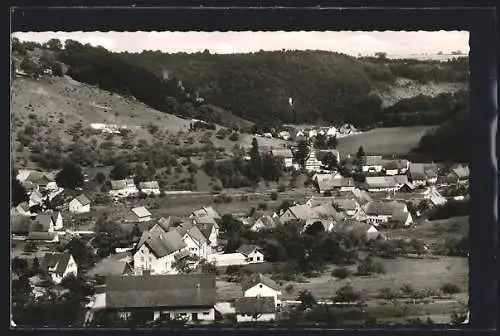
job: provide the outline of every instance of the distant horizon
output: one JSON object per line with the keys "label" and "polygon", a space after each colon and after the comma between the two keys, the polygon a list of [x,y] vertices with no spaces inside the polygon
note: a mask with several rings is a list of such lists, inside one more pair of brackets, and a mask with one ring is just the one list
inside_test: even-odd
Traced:
{"label": "distant horizon", "polygon": [[180,53],[194,54],[207,50],[212,54],[240,54],[255,53],[261,51],[275,51],[286,50],[335,52],[357,57],[374,56],[375,52],[385,52],[389,58],[401,58],[414,56],[437,55],[449,56],[458,51],[462,54],[452,56],[464,56],[468,54],[468,31],[413,32],[322,32],[296,31],[298,32],[105,32],[42,32],[12,33],[12,37],[18,38],[22,41],[28,41],[43,43],[53,38],[63,41],[70,39],[85,44],[103,47],[112,52],[119,52],[140,53],[146,51],[158,51],[171,54]]}

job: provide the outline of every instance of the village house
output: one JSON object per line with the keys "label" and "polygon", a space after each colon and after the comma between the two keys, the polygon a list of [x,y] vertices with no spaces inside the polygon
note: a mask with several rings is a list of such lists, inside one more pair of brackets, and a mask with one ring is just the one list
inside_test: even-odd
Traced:
{"label": "village house", "polygon": [[104,279],[110,276],[120,276],[132,274],[132,270],[129,261],[128,263],[129,257],[128,253],[116,253],[118,254],[111,255],[105,258],[100,261],[90,270],[86,274],[88,277],[98,279]]}
{"label": "village house", "polygon": [[402,202],[390,201],[392,202],[380,201],[369,202],[365,207],[365,219],[367,223],[372,224],[377,227],[382,224],[391,222],[399,226],[406,226],[410,225],[413,221],[412,217],[408,210],[408,208],[406,204]]}
{"label": "village house", "polygon": [[289,140],[291,136],[291,134],[287,131],[282,131],[278,133],[278,137],[284,140]]}
{"label": "village house", "polygon": [[458,176],[452,173],[445,175],[441,175],[437,177],[436,186],[455,186],[459,184],[459,180]]}
{"label": "village house", "polygon": [[273,297],[244,297],[236,300],[234,304],[235,308],[236,318],[237,322],[243,323],[244,322],[265,322],[272,321],[276,320],[276,309],[275,302]]}
{"label": "village house", "polygon": [[259,273],[260,274],[253,274],[244,278],[241,284],[244,297],[271,297],[274,299],[274,303],[275,307],[281,306],[281,297],[282,293],[279,286],[276,282],[269,278]]}
{"label": "village house", "polygon": [[365,182],[368,192],[376,192],[389,191],[393,191],[397,189],[397,184],[395,180],[392,176],[367,176]]}
{"label": "village house", "polygon": [[106,277],[106,288],[105,305],[106,309],[113,310],[119,313],[120,317],[132,320],[137,323],[143,323],[155,321],[182,320],[186,322],[213,322],[215,318],[216,289],[215,274],[180,274],[178,275],[154,275]]}
{"label": "village house", "polygon": [[83,194],[76,197],[69,202],[69,211],[73,213],[86,213],[90,212],[90,200]]}
{"label": "village house", "polygon": [[347,215],[348,217],[352,217],[357,215],[357,214],[361,209],[361,207],[359,203],[354,199],[336,199],[333,201],[334,207],[335,207],[340,211]]}
{"label": "village house", "polygon": [[209,250],[209,252],[217,248],[218,246],[218,225],[213,223],[199,223],[195,222],[195,224],[204,236],[206,239],[209,246],[208,252]]}
{"label": "village house", "polygon": [[38,214],[35,220],[36,223],[41,225],[43,229],[39,231],[51,232],[63,229],[63,220],[62,216],[60,212],[46,212]]}
{"label": "village house", "polygon": [[211,254],[211,249],[209,244],[207,240],[203,234],[197,226],[191,224],[187,226],[188,227],[180,225],[176,227],[181,236],[183,241],[186,245],[186,251],[189,251],[190,254],[195,256],[201,259],[207,259],[209,254]]}
{"label": "village house", "polygon": [[336,136],[338,132],[336,128],[337,127],[332,126],[328,128],[325,134],[329,137],[334,137]]}
{"label": "village house", "polygon": [[354,190],[356,186],[354,181],[352,177],[343,177],[338,174],[333,174],[328,177],[322,177],[317,179],[318,190],[322,195],[326,192],[337,191],[345,192],[346,191],[350,191]]}
{"label": "village house", "polygon": [[316,154],[314,149],[311,149],[305,163],[304,167],[306,171],[311,172],[316,172],[321,171],[322,162],[317,159]]}
{"label": "village house", "polygon": [[29,198],[29,207],[32,207],[36,205],[42,205],[45,197],[42,194],[39,190],[36,189],[32,191]]}
{"label": "village house", "polygon": [[365,173],[379,173],[382,171],[383,167],[383,161],[382,156],[364,156],[362,159],[362,171]]}
{"label": "village house", "polygon": [[196,218],[209,217],[215,219],[219,219],[222,217],[210,206],[206,207],[203,207],[199,209],[192,212],[189,217],[192,218]]}
{"label": "village house", "polygon": [[255,221],[254,220],[250,227],[250,230],[257,232],[261,230],[274,228],[280,223],[279,218],[272,218],[271,216],[267,215],[261,215],[263,216],[259,216]]}
{"label": "village house", "polygon": [[26,237],[26,242],[43,243],[57,243],[60,241],[59,238],[59,234],[55,232],[34,231],[30,231]]}
{"label": "village house", "polygon": [[392,176],[400,174],[406,174],[407,171],[409,166],[409,161],[407,160],[386,160],[384,161],[383,162],[383,172],[388,176]]}
{"label": "village house", "polygon": [[408,171],[408,176],[410,181],[416,186],[424,186],[428,184],[435,184],[437,181],[438,174],[437,176],[438,167],[434,164],[410,163]]}
{"label": "village house", "polygon": [[458,183],[463,185],[468,184],[469,180],[470,173],[469,168],[468,166],[463,166],[461,165],[457,167],[452,169],[452,174],[454,174],[458,179]]}
{"label": "village house", "polygon": [[272,149],[270,152],[272,156],[277,158],[281,158],[283,159],[285,168],[288,168],[293,167],[293,162],[294,158],[293,154],[291,150],[287,148],[288,149]]}
{"label": "village house", "polygon": [[346,220],[348,221],[340,222],[336,223],[333,228],[333,232],[343,234],[350,234],[355,236],[356,238],[368,241],[376,239],[383,236],[374,226],[374,225],[357,221],[351,220]]}
{"label": "village house", "polygon": [[310,129],[307,133],[308,137],[311,138],[317,137],[318,133],[319,132],[315,129]]}
{"label": "village house", "polygon": [[147,195],[160,195],[160,189],[159,185],[157,181],[149,181],[145,182],[140,182],[139,185],[139,190],[143,193]]}
{"label": "village house", "polygon": [[26,216],[30,216],[33,215],[30,210],[30,207],[28,203],[26,202],[20,202],[15,208],[18,214]]}
{"label": "village house", "polygon": [[71,274],[77,276],[78,272],[78,268],[76,263],[72,255],[68,253],[54,253],[46,253],[40,263],[40,269],[46,271],[55,283],[58,284],[65,278]]}
{"label": "village house", "polygon": [[432,186],[424,192],[424,199],[428,199],[434,206],[438,205],[442,205],[446,203],[447,203],[447,199],[441,195],[437,189],[433,186]]}
{"label": "village house", "polygon": [[296,205],[289,208],[284,211],[279,218],[284,223],[295,220],[306,220],[310,218],[317,218],[317,214],[312,210],[312,208],[305,204],[301,205]]}
{"label": "village house", "polygon": [[410,182],[407,182],[401,186],[398,190],[399,192],[408,193],[414,192],[417,188],[414,184]]}
{"label": "village house", "polygon": [[235,252],[240,253],[244,255],[246,259],[247,263],[251,264],[254,263],[260,263],[264,262],[264,256],[261,248],[255,245],[242,244]]}
{"label": "village house", "polygon": [[109,192],[110,195],[114,197],[126,197],[133,196],[138,194],[138,190],[133,180],[131,179],[125,179],[123,180],[112,180],[111,183],[111,189]]}
{"label": "village house", "polygon": [[141,206],[142,207],[138,207],[131,209],[131,214],[130,212],[127,221],[132,222],[146,222],[151,220],[152,218],[152,214],[145,207]]}
{"label": "village house", "polygon": [[144,270],[151,272],[151,274],[158,274],[177,273],[177,271],[174,267],[175,255],[187,249],[187,245],[183,240],[181,235],[177,230],[173,230],[166,232],[162,231],[158,225],[153,232],[149,231],[144,231],[136,247],[133,255],[134,265],[134,274],[142,274]]}

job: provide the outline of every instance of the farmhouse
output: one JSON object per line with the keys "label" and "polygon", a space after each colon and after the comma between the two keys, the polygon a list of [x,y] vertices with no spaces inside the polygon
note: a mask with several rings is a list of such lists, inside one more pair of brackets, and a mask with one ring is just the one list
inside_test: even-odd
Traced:
{"label": "farmhouse", "polygon": [[152,214],[145,207],[141,206],[142,207],[137,207],[132,209],[128,221],[133,222],[146,222],[151,220],[152,218],[151,219]]}
{"label": "farmhouse", "polygon": [[132,318],[136,321],[148,322],[157,320],[164,321],[175,319],[181,319],[187,322],[213,322],[215,318],[214,306],[216,302],[216,295],[215,276],[211,274],[184,274],[180,275],[150,275],[110,277],[106,277],[106,286],[105,307],[118,312],[121,317],[127,319]]}
{"label": "farmhouse", "polygon": [[368,191],[371,192],[392,191],[397,189],[397,184],[395,180],[392,176],[367,176],[365,182]]}
{"label": "farmhouse", "polygon": [[40,268],[48,273],[52,279],[58,285],[63,279],[71,274],[77,277],[78,270],[77,265],[72,255],[68,253],[47,253],[43,258],[40,264]]}
{"label": "farmhouse", "polygon": [[90,212],[90,201],[86,196],[82,194],[74,198],[74,199],[70,201],[69,206],[69,211],[73,213],[86,213]]}
{"label": "farmhouse", "polygon": [[117,258],[113,255],[99,261],[92,269],[88,271],[86,275],[93,278],[103,278],[111,276],[117,276],[128,275],[131,271],[129,263],[125,260]]}
{"label": "farmhouse", "polygon": [[271,279],[259,273],[260,274],[253,274],[243,279],[241,284],[243,292],[243,297],[273,297],[275,306],[281,306],[281,296],[282,294],[279,285]]}
{"label": "farmhouse", "polygon": [[234,304],[235,308],[237,322],[259,322],[272,321],[276,319],[276,309],[275,302],[273,297],[244,297],[236,300]]}
{"label": "farmhouse", "polygon": [[209,217],[215,219],[219,219],[221,218],[219,214],[210,206],[208,207],[203,207],[200,209],[196,210],[191,213],[189,217],[192,218],[196,218]]}
{"label": "farmhouse", "polygon": [[251,245],[243,244],[235,252],[240,253],[245,256],[247,263],[260,263],[264,262],[264,256],[261,248],[255,245]]}
{"label": "farmhouse", "polygon": [[109,192],[110,195],[114,197],[127,197],[135,195],[139,192],[135,185],[134,181],[131,179],[125,179],[123,180],[112,180],[111,183],[111,189]]}
{"label": "farmhouse", "polygon": [[270,229],[276,227],[277,224],[279,224],[279,219],[277,218],[272,218],[272,217],[268,215],[264,215],[257,218],[250,227],[250,230],[255,231],[259,231],[265,229]]}
{"label": "farmhouse", "polygon": [[[317,177],[316,181],[318,186],[319,192],[323,194],[328,191],[334,191],[332,190],[343,191],[352,191],[355,187],[355,183],[352,177],[347,178],[340,176],[340,174],[323,174]],[[329,175],[325,177],[324,175]]]}
{"label": "farmhouse", "polygon": [[282,215],[280,216],[280,220],[284,223],[294,220],[306,220],[310,218],[317,218],[317,214],[312,210],[312,208],[305,204],[301,205],[296,205],[291,207],[284,211]]}
{"label": "farmhouse", "polygon": [[158,195],[160,194],[160,190],[159,185],[157,181],[148,181],[146,182],[140,182],[139,184],[139,188],[142,193],[149,195]]}
{"label": "farmhouse", "polygon": [[200,230],[196,226],[192,226],[189,228],[185,228],[179,225],[177,228],[181,236],[183,241],[186,245],[186,249],[191,255],[195,255],[199,258],[207,259],[208,255],[212,252],[206,238]]}
{"label": "farmhouse", "polygon": [[354,199],[335,199],[333,202],[334,206],[338,209],[343,212],[348,216],[351,217],[356,215],[358,211],[360,211],[361,207],[359,203]]}
{"label": "farmhouse", "polygon": [[411,224],[412,220],[411,215],[405,217],[405,215],[400,213],[409,213],[407,207],[405,203],[393,201],[391,202],[377,201],[379,202],[371,202],[366,205],[365,210],[366,218],[366,222],[377,226],[383,223],[387,223],[390,221],[394,221],[399,222],[404,219],[405,220],[401,224],[406,225],[404,226]]}
{"label": "farmhouse", "polygon": [[366,173],[379,173],[382,171],[383,167],[383,163],[382,156],[364,156],[362,159],[362,171]]}
{"label": "farmhouse", "polygon": [[134,261],[134,274],[142,274],[144,270],[148,270],[153,274],[177,273],[172,264],[175,260],[175,254],[179,253],[188,247],[177,230],[173,230],[165,233],[152,232],[144,231],[136,247],[133,259]]}
{"label": "farmhouse", "polygon": [[364,240],[371,240],[376,239],[383,236],[374,226],[370,224],[352,220],[346,220],[348,221],[340,222],[336,223],[333,228],[333,232],[338,233],[347,234],[351,234],[358,238]]}
{"label": "farmhouse", "polygon": [[283,158],[284,162],[285,168],[288,168],[293,166],[293,161],[294,157],[292,151],[289,149],[272,149],[271,152],[272,156],[275,157],[279,158]]}

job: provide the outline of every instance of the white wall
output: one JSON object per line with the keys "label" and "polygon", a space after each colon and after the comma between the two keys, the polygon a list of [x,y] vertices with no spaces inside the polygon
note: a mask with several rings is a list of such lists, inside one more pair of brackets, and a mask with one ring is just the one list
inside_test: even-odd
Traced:
{"label": "white wall", "polygon": [[244,297],[255,297],[259,296],[264,297],[273,297],[276,305],[282,301],[277,297],[281,295],[281,291],[276,291],[273,289],[263,284],[260,283],[248,289],[244,292]]}
{"label": "white wall", "polygon": [[254,316],[248,315],[237,314],[236,318],[238,323],[239,322],[245,322],[264,321],[269,321],[276,320],[276,313],[268,313],[264,314],[259,314],[256,320]]}
{"label": "white wall", "polygon": [[377,226],[382,223],[385,223],[389,221],[390,217],[393,217],[390,215],[381,215],[375,216],[371,215],[367,215],[366,218],[368,223],[373,224],[371,225]]}
{"label": "white wall", "polygon": [[158,195],[160,194],[160,190],[158,189],[148,189],[144,188],[146,189],[141,189],[141,192],[148,195],[155,194],[153,195]]}
{"label": "white wall", "polygon": [[148,247],[144,244],[134,255],[134,267],[137,271],[139,269],[151,270],[151,273],[158,274],[169,274],[176,273],[172,266],[174,260],[174,253],[158,258],[150,251]]}
{"label": "white wall", "polygon": [[288,208],[283,215],[279,218],[284,222],[291,221],[291,220],[295,220],[296,218]]}
{"label": "white wall", "polygon": [[90,212],[90,204],[88,204],[84,206],[82,206],[80,202],[75,199],[73,199],[69,204],[69,211],[73,213],[86,213]]}
{"label": "white wall", "polygon": [[248,255],[248,263],[260,263],[264,262],[264,256],[261,252],[255,251]]}
{"label": "white wall", "polygon": [[[158,310],[154,312],[154,320],[160,318],[160,313],[167,315],[168,313],[173,320],[177,315],[181,318],[185,318],[188,321],[192,321],[192,314],[196,312],[199,321],[215,321],[215,308],[208,308],[183,309],[185,308],[171,309],[164,309]],[[185,314],[184,316],[181,314]]]}

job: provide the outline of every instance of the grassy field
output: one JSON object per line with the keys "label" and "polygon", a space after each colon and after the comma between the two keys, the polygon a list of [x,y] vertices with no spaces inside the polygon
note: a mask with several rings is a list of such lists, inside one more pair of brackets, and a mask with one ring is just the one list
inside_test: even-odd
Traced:
{"label": "grassy field", "polygon": [[[308,290],[318,299],[331,299],[339,288],[349,283],[366,298],[375,298],[383,287],[398,288],[407,283],[411,284],[414,289],[436,289],[446,282],[453,283],[460,287],[462,293],[467,293],[468,269],[468,262],[467,258],[447,257],[441,257],[437,259],[412,259],[400,258],[392,260],[381,260],[386,270],[386,274],[366,277],[353,277],[341,280],[331,276],[329,271],[335,267],[330,267],[327,272],[318,277],[306,279],[309,281],[302,284],[294,281],[282,281],[284,299],[294,300],[301,290]],[[238,284],[221,281],[217,282],[220,299],[225,300],[234,298],[241,290]],[[294,289],[291,293],[285,293],[284,288],[291,284]]]}
{"label": "grassy field", "polygon": [[382,155],[401,154],[405,154],[415,147],[424,133],[432,127],[426,126],[416,126],[414,127],[378,128],[363,133],[350,136],[339,139],[337,149],[340,151],[341,155],[354,154],[358,151],[359,147],[362,146],[366,154],[378,154]]}

